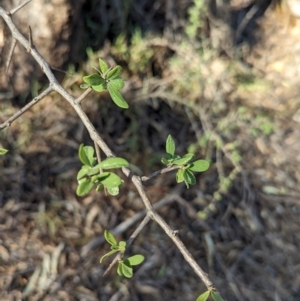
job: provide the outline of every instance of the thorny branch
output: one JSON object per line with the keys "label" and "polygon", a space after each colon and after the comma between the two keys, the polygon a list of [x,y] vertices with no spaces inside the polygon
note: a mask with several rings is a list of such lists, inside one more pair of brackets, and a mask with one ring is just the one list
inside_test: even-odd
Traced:
{"label": "thorny branch", "polygon": [[[90,134],[91,139],[97,144],[108,157],[114,156],[114,154],[101,137],[83,110],[80,103],[84,98],[80,97],[76,99],[70,94],[59,84],[51,70],[50,66],[48,64],[44,59],[25,37],[21,34],[15,25],[11,17],[11,14],[16,12],[17,8],[8,13],[0,6],[0,16],[4,19],[10,30],[13,38],[23,45],[25,49],[29,51],[29,52],[40,66],[50,82],[49,88],[44,91],[40,96],[44,96],[50,92],[55,91],[61,95],[74,109]],[[142,179],[134,174],[127,168],[122,168],[123,173],[128,177],[129,177],[135,186],[146,208],[147,216],[158,223],[175,244],[185,259],[204,283],[208,290],[216,290],[215,286],[198,264],[177,235],[177,231],[172,230],[168,224],[164,220],[156,211],[152,205],[148,197],[142,184]],[[0,129],[8,126],[18,117],[26,111],[24,109],[19,115],[15,114],[10,120],[0,125]]]}

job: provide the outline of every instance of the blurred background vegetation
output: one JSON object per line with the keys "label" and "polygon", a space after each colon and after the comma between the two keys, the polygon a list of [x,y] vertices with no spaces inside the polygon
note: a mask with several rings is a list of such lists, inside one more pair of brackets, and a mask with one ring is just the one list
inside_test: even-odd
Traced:
{"label": "blurred background vegetation", "polygon": [[[212,160],[211,169],[197,176],[197,184],[189,189],[176,185],[175,174],[166,174],[146,184],[148,194],[154,204],[166,197],[172,200],[158,211],[179,234],[202,268],[206,271],[227,300],[300,300],[299,230],[299,145],[299,52],[298,41],[300,24],[286,7],[286,1],[280,4],[268,1],[140,0],[92,0],[80,2],[72,33],[81,39],[69,45],[68,59],[56,67],[67,71],[66,75],[58,74],[64,87],[77,97],[81,94],[82,77],[92,72],[100,57],[112,65],[121,64],[126,84],[121,92],[131,107],[125,112],[114,105],[107,94],[90,94],[83,104],[84,109],[105,140],[116,154],[127,159],[137,174],[144,175],[162,168],[160,160],[164,153],[166,137],[171,134],[176,142],[178,153],[193,152],[197,157]],[[76,151],[81,143],[93,144],[72,108],[53,92],[6,129],[0,132],[0,144],[10,152],[0,159],[0,295],[2,300],[16,300],[22,297],[26,300],[194,300],[206,289],[160,228],[154,222],[148,225],[134,243],[131,252],[145,255],[146,261],[131,280],[120,278],[114,271],[106,278],[100,277],[109,263],[99,264],[99,259],[109,248],[101,239],[104,229],[111,230],[144,208],[131,183],[127,179],[118,197],[110,197],[101,192],[82,198],[76,196],[76,175],[80,166]],[[20,94],[9,90],[1,90],[0,121],[4,121],[47,86],[47,82],[42,77],[32,78],[30,88]],[[134,229],[134,225],[119,232],[118,238],[126,240]]]}

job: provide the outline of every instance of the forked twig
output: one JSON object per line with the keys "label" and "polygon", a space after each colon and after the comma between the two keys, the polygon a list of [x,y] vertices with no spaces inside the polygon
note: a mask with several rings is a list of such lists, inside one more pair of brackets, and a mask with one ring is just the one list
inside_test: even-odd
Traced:
{"label": "forked twig", "polygon": [[24,2],[13,9],[9,12],[7,14],[11,16],[13,15],[22,8],[30,2],[32,0],[28,0]]}
{"label": "forked twig", "polygon": [[[131,245],[134,240],[137,236],[147,224],[150,220],[150,219],[149,215],[146,215],[142,222],[139,225],[133,233],[129,238],[126,243],[126,248]],[[104,272],[102,277],[106,277],[105,276],[112,268],[115,264],[117,262],[121,260],[122,258],[123,253],[121,252],[120,251],[110,264],[108,268]]]}
{"label": "forked twig", "polygon": [[167,173],[169,172],[180,168],[180,166],[171,166],[166,168],[165,168],[152,173],[147,176],[142,176],[140,180],[144,182],[149,180],[162,174]]}
{"label": "forked twig", "polygon": [[79,104],[85,99],[88,94],[92,92],[92,88],[89,87],[81,96],[76,99],[77,104]]}
{"label": "forked twig", "polygon": [[[0,6],[0,15],[4,20],[11,31],[13,38],[15,39],[27,49],[30,49],[30,53],[40,66],[50,82],[49,92],[52,89],[59,93],[72,106],[87,129],[92,139],[102,150],[107,156],[115,156],[111,150],[103,140],[83,110],[79,102],[72,96],[58,83],[48,64],[35,48],[30,48],[30,43],[19,31],[14,24],[9,13],[7,14],[4,9]],[[135,175],[127,168],[122,168],[123,173],[128,177],[129,177],[135,186],[146,208],[147,216],[157,222],[174,243],[182,254],[185,259],[204,283],[208,290],[216,290],[215,286],[210,280],[205,272],[201,268],[177,235],[177,232],[172,230],[168,224],[164,220],[156,211],[147,195],[143,186],[141,178]]]}
{"label": "forked twig", "polygon": [[47,95],[53,91],[52,87],[50,85],[49,87],[36,97],[33,100],[18,111],[12,116],[7,120],[4,123],[0,124],[0,130],[10,126],[13,121],[14,121],[22,115],[28,110],[36,104],[41,100]]}

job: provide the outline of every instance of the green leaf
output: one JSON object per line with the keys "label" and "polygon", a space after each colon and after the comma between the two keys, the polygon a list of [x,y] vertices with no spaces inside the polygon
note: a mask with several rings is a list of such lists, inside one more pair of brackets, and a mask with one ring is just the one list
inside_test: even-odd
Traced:
{"label": "green leaf", "polygon": [[176,182],[179,183],[183,182],[184,180],[184,171],[185,170],[179,169],[176,174]]}
{"label": "green leaf", "polygon": [[84,144],[81,144],[79,148],[78,155],[81,162],[85,165],[92,166],[94,162],[94,148],[90,146],[84,146]]}
{"label": "green leaf", "polygon": [[85,176],[86,176],[89,170],[89,166],[85,165],[83,165],[81,169],[79,171],[77,175],[77,180],[79,180],[83,178]]}
{"label": "green leaf", "polygon": [[90,74],[92,75],[85,76],[83,77],[83,81],[89,85],[90,86],[97,86],[101,84],[102,84],[104,79],[98,74]]}
{"label": "green leaf", "polygon": [[78,152],[78,156],[81,162],[84,164],[89,166],[90,164],[90,163],[86,154],[84,150],[84,144],[80,144],[80,146]]}
{"label": "green leaf", "polygon": [[206,301],[208,298],[210,294],[210,291],[207,291],[205,292],[199,296],[196,300],[197,301]]}
{"label": "green leaf", "polygon": [[122,262],[120,262],[118,263],[117,272],[119,276],[123,276],[122,269]]}
{"label": "green leaf", "polygon": [[107,230],[104,231],[104,236],[106,240],[109,244],[113,246],[113,245],[117,245],[117,242],[113,234]]}
{"label": "green leaf", "polygon": [[102,190],[104,186],[103,185],[101,182],[96,188],[97,193],[98,192]]}
{"label": "green leaf", "polygon": [[82,89],[86,89],[90,86],[87,84],[81,84],[80,87]]}
{"label": "green leaf", "polygon": [[109,83],[117,90],[121,90],[124,86],[124,81],[121,77],[117,77],[117,78],[110,80]]}
{"label": "green leaf", "polygon": [[202,172],[206,171],[209,167],[210,165],[209,161],[205,160],[198,160],[194,162],[192,162],[192,166],[189,169],[196,172]]}
{"label": "green leaf", "polygon": [[132,256],[126,259],[126,261],[128,261],[131,267],[132,266],[138,265],[143,262],[145,258],[144,257],[143,255],[138,254],[133,256]]}
{"label": "green leaf", "polygon": [[78,185],[76,192],[78,196],[82,196],[88,194],[92,189],[94,185],[94,183],[92,183],[90,179],[86,178],[82,179],[81,179]]}
{"label": "green leaf", "polygon": [[107,66],[106,62],[99,58],[99,62],[100,70],[103,74],[107,72],[108,68],[108,64]]}
{"label": "green leaf", "polygon": [[169,163],[169,162],[166,158],[162,158],[161,161],[163,164],[168,165]]}
{"label": "green leaf", "polygon": [[120,107],[125,109],[129,108],[129,106],[127,102],[124,99],[118,90],[114,88],[114,86],[110,83],[108,83],[108,90],[111,97],[115,104]]}
{"label": "green leaf", "polygon": [[122,158],[118,157],[109,157],[111,158],[107,158],[98,164],[97,167],[98,167],[105,170],[106,169],[111,169],[125,167],[129,165],[128,161]]}
{"label": "green leaf", "polygon": [[104,81],[100,84],[98,85],[94,85],[93,84],[92,89],[97,92],[102,92],[106,90],[107,88],[106,82],[103,80]]}
{"label": "green leaf", "polygon": [[211,295],[214,301],[225,301],[218,292],[212,291],[211,290]]}
{"label": "green leaf", "polygon": [[113,254],[117,252],[119,250],[113,250],[109,252],[104,255],[100,258],[100,262],[101,264],[103,260]]}
{"label": "green leaf", "polygon": [[122,70],[122,67],[121,66],[117,66],[115,67],[107,73],[106,78],[110,80],[117,78],[120,74]]}
{"label": "green leaf", "polygon": [[0,148],[0,155],[3,155],[7,153],[9,151],[6,149]]}
{"label": "green leaf", "polygon": [[110,173],[110,175],[104,179],[102,180],[100,180],[103,185],[108,188],[112,188],[120,186],[123,182],[119,176],[114,173]]}
{"label": "green leaf", "polygon": [[94,176],[93,175],[91,179],[93,183],[99,182],[100,180],[100,182],[109,177],[111,173],[109,172],[104,172],[102,173]]}
{"label": "green leaf", "polygon": [[192,185],[196,184],[196,179],[194,175],[191,171],[187,169],[188,170],[184,170],[183,174],[184,178],[184,181],[189,184]]}
{"label": "green leaf", "polygon": [[119,194],[119,187],[107,187],[107,190],[110,195],[115,196]]}
{"label": "green leaf", "polygon": [[166,142],[166,153],[171,155],[174,156],[175,152],[175,143],[171,135],[168,135]]}
{"label": "green leaf", "polygon": [[133,276],[133,271],[132,267],[127,265],[125,262],[121,262],[121,269],[122,273],[125,277],[130,278]]}
{"label": "green leaf", "polygon": [[180,165],[184,165],[188,163],[188,162],[194,158],[194,154],[188,154],[184,155],[181,159],[174,160],[173,163],[173,164]]}
{"label": "green leaf", "polygon": [[100,168],[98,166],[99,164],[89,169],[87,174],[89,175],[87,176],[92,176],[100,173]]}
{"label": "green leaf", "polygon": [[119,250],[121,251],[125,251],[126,249],[126,242],[124,241],[120,241],[119,244]]}

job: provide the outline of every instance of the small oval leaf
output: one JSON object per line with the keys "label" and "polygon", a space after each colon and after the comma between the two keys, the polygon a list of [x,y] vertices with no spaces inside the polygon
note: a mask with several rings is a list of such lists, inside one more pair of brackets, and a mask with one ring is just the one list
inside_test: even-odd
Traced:
{"label": "small oval leaf", "polygon": [[133,266],[138,265],[142,263],[144,260],[145,259],[143,255],[138,254],[133,256],[132,256],[126,259],[132,267]]}
{"label": "small oval leaf", "polygon": [[82,143],[79,148],[78,155],[81,162],[85,165],[92,166],[94,162],[94,148],[90,146],[84,146]]}
{"label": "small oval leaf", "polygon": [[122,264],[121,268],[122,272],[123,275],[128,278],[132,278],[133,274],[133,270],[131,266],[126,265],[125,262],[120,263]]}
{"label": "small oval leaf", "polygon": [[176,182],[179,183],[183,182],[184,180],[184,171],[185,170],[179,169],[176,174]]}
{"label": "small oval leaf", "polygon": [[83,77],[83,81],[89,85],[90,86],[96,86],[102,84],[104,80],[99,74],[90,74],[92,75],[85,76]]}
{"label": "small oval leaf", "polygon": [[210,291],[207,291],[205,292],[199,296],[196,300],[197,301],[206,301],[208,298],[210,294]]}
{"label": "small oval leaf", "polygon": [[86,165],[91,165],[88,163],[90,163],[88,159],[84,150],[84,144],[80,144],[80,146],[78,152],[78,156],[81,162]]}
{"label": "small oval leaf", "polygon": [[111,83],[108,83],[107,87],[110,95],[115,104],[120,107],[125,109],[129,108],[129,106],[127,102],[124,99],[120,92],[111,85]]}
{"label": "small oval leaf", "polygon": [[194,154],[188,154],[184,155],[181,159],[177,159],[173,161],[173,164],[180,165],[184,165],[186,164],[194,158]]}
{"label": "small oval leaf", "polygon": [[105,71],[106,73],[108,69],[108,66],[105,61],[104,61],[100,58],[99,57],[99,62],[100,70],[104,75]]}
{"label": "small oval leaf", "polygon": [[119,187],[106,187],[109,194],[113,196],[115,196],[119,194]]}
{"label": "small oval leaf", "polygon": [[110,80],[114,79],[119,76],[122,70],[122,67],[118,65],[118,66],[115,67],[111,70],[107,72],[106,78]]}
{"label": "small oval leaf", "polygon": [[169,162],[166,158],[162,158],[161,161],[163,164],[168,165],[169,163]]}
{"label": "small oval leaf", "polygon": [[9,151],[6,149],[0,148],[0,155],[3,155],[7,153]]}
{"label": "small oval leaf", "polygon": [[105,82],[101,83],[103,84],[98,85],[94,85],[93,84],[92,89],[97,92],[102,92],[106,90],[107,88],[107,86]]}
{"label": "small oval leaf", "polygon": [[110,173],[109,176],[102,180],[100,180],[103,185],[108,188],[112,188],[120,186],[122,183],[123,182],[119,176],[114,173]]}
{"label": "small oval leaf", "polygon": [[89,85],[85,83],[86,84],[81,84],[80,87],[82,89],[86,89],[90,86]]}
{"label": "small oval leaf", "polygon": [[122,158],[118,157],[109,157],[111,158],[107,158],[101,162],[97,165],[98,167],[105,170],[106,169],[111,169],[125,167],[129,165],[128,161]]}
{"label": "small oval leaf", "polygon": [[198,160],[194,162],[192,162],[192,166],[189,169],[196,172],[203,172],[207,170],[209,168],[210,164],[208,160]]}
{"label": "small oval leaf", "polygon": [[104,186],[102,186],[104,185],[100,183],[96,188],[97,193],[98,192],[102,190]]}
{"label": "small oval leaf", "polygon": [[211,292],[211,297],[212,297],[214,301],[224,301],[224,300],[218,292],[212,291]]}
{"label": "small oval leaf", "polygon": [[184,170],[183,173],[184,178],[185,182],[191,185],[197,184],[196,183],[196,179],[193,173],[189,170]]}
{"label": "small oval leaf", "polygon": [[95,160],[94,159],[94,148],[91,146],[85,146],[84,148],[84,152],[85,152],[90,164],[91,167],[93,165]]}
{"label": "small oval leaf", "polygon": [[118,263],[117,272],[119,276],[123,276],[122,269],[122,262],[120,262]]}
{"label": "small oval leaf", "polygon": [[92,189],[94,185],[91,181],[91,180],[86,178],[82,180],[80,180],[80,184],[79,182],[76,192],[78,196],[82,196],[88,194]]}
{"label": "small oval leaf", "polygon": [[85,165],[83,165],[81,169],[79,171],[77,175],[77,180],[79,180],[83,178],[85,176],[86,176],[89,170],[89,166]]}
{"label": "small oval leaf", "polygon": [[175,152],[175,143],[171,135],[168,135],[166,142],[166,153],[172,155],[170,156],[174,156]]}
{"label": "small oval leaf", "polygon": [[121,251],[125,251],[126,249],[126,242],[124,241],[120,241],[119,244],[119,250]]}
{"label": "small oval leaf", "polygon": [[104,231],[104,236],[107,242],[112,245],[117,245],[117,242],[113,234],[107,230]]}
{"label": "small oval leaf", "polygon": [[121,77],[117,77],[117,78],[110,80],[109,82],[115,89],[120,90],[123,88],[124,88],[124,81]]}
{"label": "small oval leaf", "polygon": [[[92,180],[95,184],[95,182],[101,181],[105,179],[110,176],[110,172],[104,172],[100,174],[93,177],[92,176]],[[96,165],[95,167],[97,167]]]}

